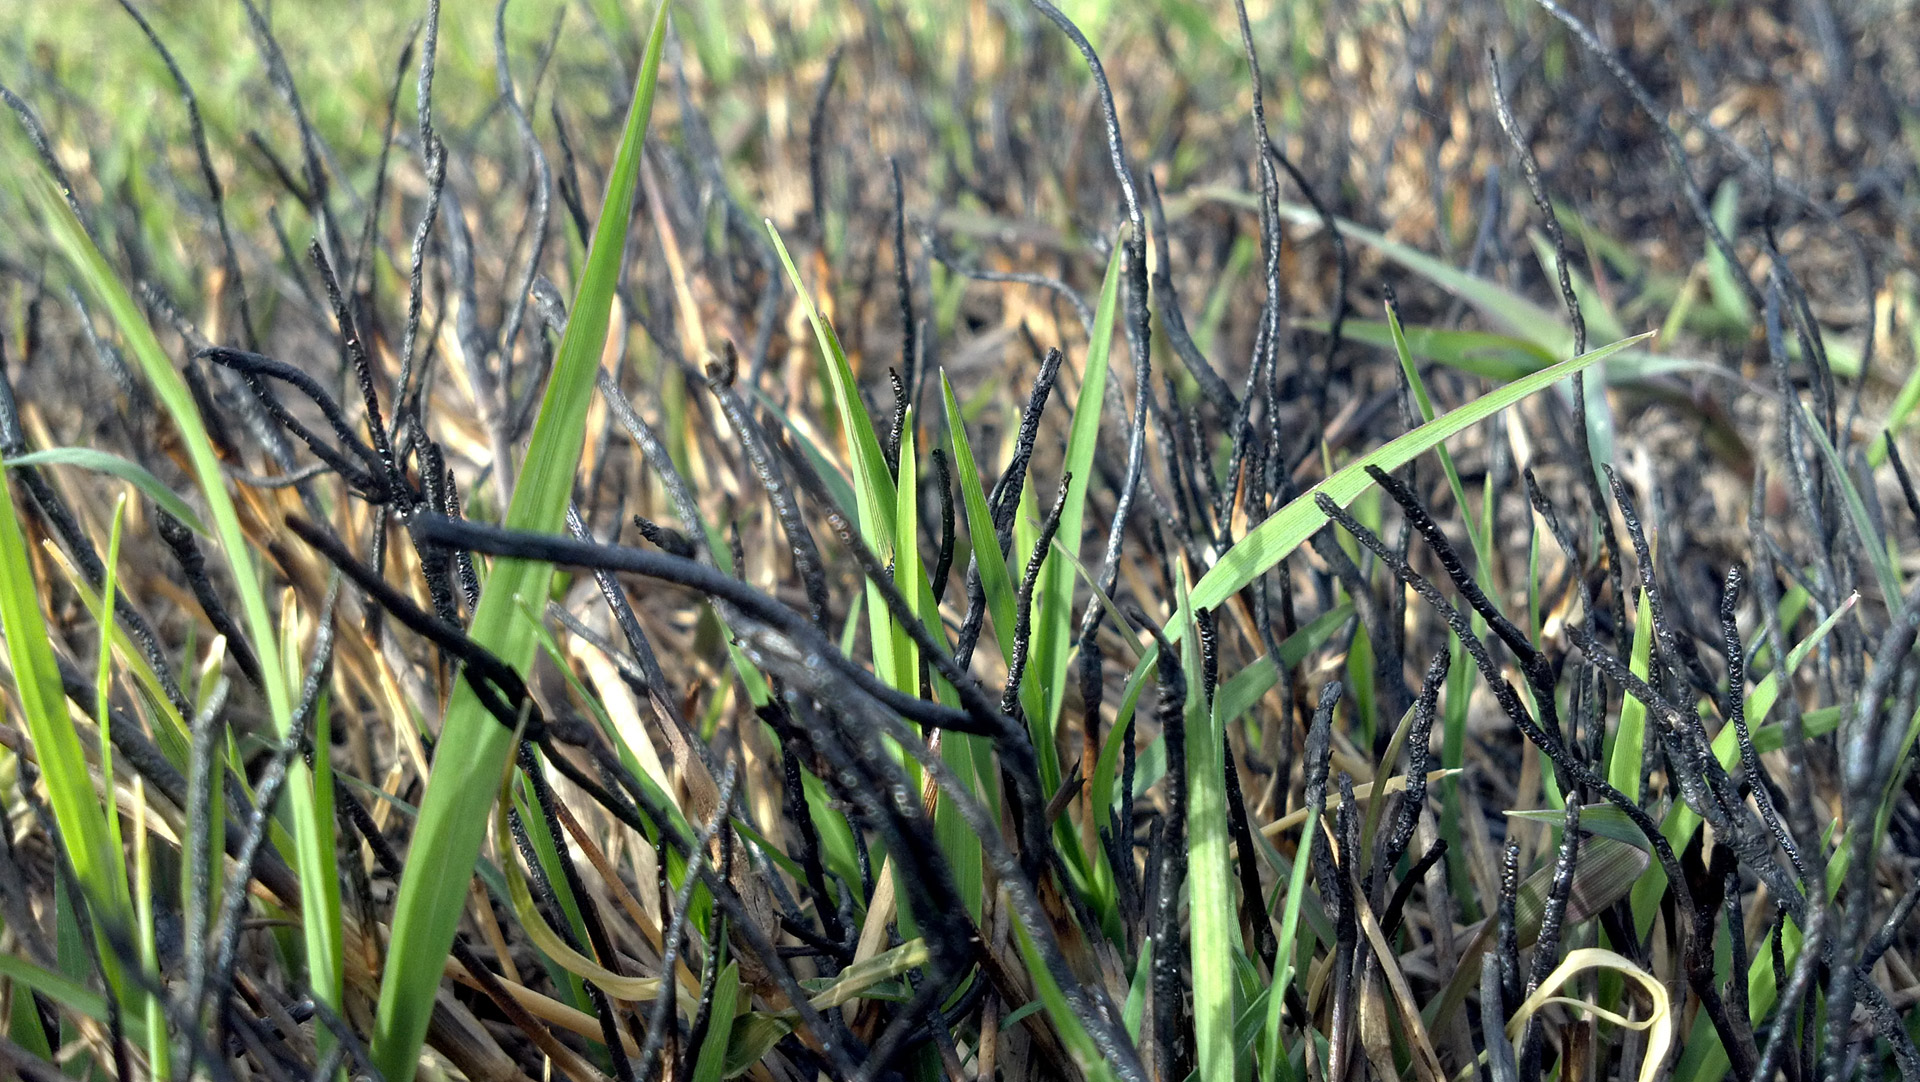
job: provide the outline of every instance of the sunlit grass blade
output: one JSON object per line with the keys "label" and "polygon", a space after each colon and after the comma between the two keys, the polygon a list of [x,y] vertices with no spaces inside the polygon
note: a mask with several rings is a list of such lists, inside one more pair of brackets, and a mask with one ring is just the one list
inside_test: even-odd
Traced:
{"label": "sunlit grass blade", "polygon": [[891,559],[894,483],[871,418],[860,395],[856,381],[833,326],[821,316],[777,230],[769,220],[766,228],[810,321],[827,373],[837,412],[850,452],[856,487],[856,502],[863,536],[883,561]]}
{"label": "sunlit grass blade", "polygon": [[[280,662],[280,647],[265,599],[259,569],[226,486],[225,476],[187,385],[157,341],[153,330],[50,178],[36,172],[29,179],[29,187],[52,237],[72,265],[78,277],[115,322],[158,399],[173,421],[212,517],[213,530],[229,568],[262,672],[269,716],[278,735],[287,738],[293,725],[290,689]],[[320,1002],[337,1010],[341,1005],[343,952],[337,894],[327,884],[302,878],[300,899],[308,984]],[[333,869],[333,854],[316,805],[312,774],[303,759],[295,757],[285,791],[291,814],[293,850],[303,870]],[[317,1037],[323,1047],[331,1043],[330,1031]]]}
{"label": "sunlit grass blade", "polygon": [[1259,1046],[1265,1077],[1281,1078],[1287,1055],[1282,1032],[1282,1009],[1295,975],[1294,958],[1310,860],[1308,856],[1314,833],[1318,829],[1323,807],[1320,801],[1304,809],[1305,828],[1292,862],[1286,890],[1276,957],[1276,969],[1268,993],[1266,1013]]}
{"label": "sunlit grass blade", "polygon": [[[1476,560],[1475,575],[1486,576],[1491,566],[1491,542],[1480,530],[1472,528],[1471,512],[1458,471],[1445,443],[1441,441],[1432,448],[1439,461],[1460,514],[1469,521],[1469,538]],[[1386,306],[1386,315],[1394,350],[1410,386],[1423,424],[1432,422],[1435,417],[1434,407],[1402,329],[1395,306],[1390,302]]]}
{"label": "sunlit grass blade", "polygon": [[[777,229],[769,219],[765,226],[813,329],[850,458],[855,483],[856,513],[861,536],[884,564],[895,558],[896,487],[875,429],[859,391],[857,382],[833,327],[820,314]],[[907,645],[903,631],[896,627],[877,585],[868,581],[865,587],[871,629],[871,646],[876,673],[891,683],[900,679],[903,647]],[[911,585],[903,592],[914,593]]]}
{"label": "sunlit grass blade", "polygon": [[[1231,724],[1276,685],[1279,670],[1273,658],[1263,655],[1239,669],[1233,676],[1222,681],[1215,693],[1223,724]],[[1327,642],[1353,614],[1352,604],[1344,601],[1318,616],[1279,644],[1281,653],[1280,662],[1290,669]]]}
{"label": "sunlit grass blade", "polygon": [[[1608,761],[1607,774],[1609,783],[1632,800],[1639,800],[1644,755],[1646,707],[1640,700],[1628,695],[1623,703]],[[1644,679],[1649,674],[1653,633],[1649,596],[1643,591],[1638,598],[1633,636],[1630,646],[1629,666],[1633,674]]]}
{"label": "sunlit grass blade", "polygon": [[1840,491],[1850,522],[1874,572],[1886,605],[1895,609],[1904,595],[1903,579],[1888,547],[1889,540],[1885,533],[1876,527],[1866,508],[1855,480],[1844,459],[1803,404],[1797,403],[1802,423],[1813,436]]}
{"label": "sunlit grass blade", "polygon": [[[1194,612],[1183,600],[1178,615],[1190,632],[1182,641],[1182,658],[1188,689],[1186,704],[1187,828],[1189,835],[1188,887],[1190,915],[1190,959],[1193,989],[1196,1059],[1201,1082],[1231,1082],[1235,1078],[1234,999],[1233,956],[1239,942],[1234,900],[1236,881],[1231,864],[1225,788],[1224,741],[1218,709],[1210,706],[1204,686],[1198,636],[1192,633]],[[1180,568],[1179,590],[1185,592],[1185,570]]]}
{"label": "sunlit grass blade", "polygon": [[[978,467],[951,384],[944,370],[939,374],[950,442],[962,495],[969,540],[978,567],[988,604],[989,625],[998,643],[1003,636],[1011,636],[1014,627],[1015,591],[1005,557],[999,552],[991,514],[980,478]],[[1010,653],[1002,643],[1003,656]]]}
{"label": "sunlit grass blade", "polygon": [[[1607,766],[1608,782],[1635,801],[1640,800],[1648,713],[1646,704],[1629,694],[1623,700]],[[1664,867],[1647,868],[1633,888],[1633,910],[1636,934],[1645,936],[1651,927],[1662,892],[1667,888]],[[1636,604],[1634,632],[1629,651],[1629,668],[1634,675],[1645,679],[1651,671],[1651,656],[1654,634],[1649,595],[1642,590]]]}
{"label": "sunlit grass blade", "polygon": [[[87,893],[96,921],[114,921],[130,932],[133,918],[122,862],[108,825],[105,799],[95,791],[78,733],[69,720],[58,667],[39,605],[39,593],[9,485],[0,485],[5,501],[0,510],[0,628],[4,629],[15,698],[36,754],[44,788],[79,886]],[[116,995],[121,991],[121,966],[103,938],[99,946],[103,967]]]}
{"label": "sunlit grass blade", "polygon": [[716,977],[711,1003],[709,1027],[696,1059],[691,1082],[721,1082],[726,1067],[728,1043],[732,1035],[741,985],[737,963],[729,963]]}
{"label": "sunlit grass blade", "polygon": [[[1327,518],[1314,502],[1316,494],[1323,493],[1345,507],[1373,484],[1365,469],[1371,465],[1390,472],[1443,441],[1523,399],[1650,336],[1644,334],[1596,349],[1497,389],[1403,435],[1349,464],[1263,521],[1223,555],[1194,587],[1192,602],[1197,609],[1215,607],[1276,564],[1327,523]],[[1169,636],[1179,632],[1177,625],[1168,629]]]}
{"label": "sunlit grass blade", "polygon": [[[895,533],[896,549],[895,576],[919,620],[937,642],[945,640],[943,626],[918,546],[919,516],[919,491],[915,411],[910,408],[906,413],[899,454]],[[952,866],[960,898],[970,913],[979,916],[985,892],[981,844],[946,794],[939,794],[935,808],[935,831],[941,849]],[[977,776],[975,766],[977,746],[986,743],[980,738],[954,732],[941,733],[939,754],[965,785],[974,788]],[[895,655],[909,663],[900,666],[905,682],[895,685],[912,694],[919,693],[920,651],[902,630]],[[928,675],[933,696],[950,705],[958,703],[957,693],[937,674]]]}
{"label": "sunlit grass blade", "polygon": [[[115,606],[103,603],[97,610],[100,626],[96,673],[95,718],[102,719],[109,717],[114,632],[116,611]],[[123,839],[113,800],[113,746],[111,740],[99,741],[100,771],[105,792],[106,823],[110,854],[124,853]],[[114,597],[117,591],[118,563],[127,500],[123,493],[115,501],[104,568],[101,595],[103,599]],[[124,869],[121,869],[121,888],[126,889]]]}
{"label": "sunlit grass blade", "polygon": [[[1504,382],[1521,378],[1554,363],[1554,355],[1538,344],[1525,338],[1490,332],[1416,326],[1403,328],[1405,339],[1413,355],[1483,378]],[[1348,320],[1342,327],[1344,338],[1390,349],[1396,348],[1392,329],[1386,321]],[[1301,321],[1302,328],[1328,333],[1330,323]]]}
{"label": "sunlit grass blade", "polygon": [[[380,995],[374,1039],[374,1062],[390,1082],[411,1080],[429,1019],[421,1004],[432,1003],[466,896],[470,871],[479,852],[502,768],[513,741],[464,682],[454,687],[412,845],[413,855],[395,901],[390,947]],[[511,527],[552,533],[561,531],[585,437],[585,420],[608,331],[612,302],[621,272],[641,154],[665,42],[667,6],[657,8],[583,276],[579,282],[505,521]],[[545,598],[553,573],[550,565],[501,558],[487,577],[470,629],[473,639],[522,672],[534,661],[536,637],[517,611],[518,598]]]}
{"label": "sunlit grass blade", "polygon": [[[1092,462],[1101,422],[1118,305],[1124,245],[1116,244],[1104,278],[1073,415],[1062,470],[1071,474],[1056,536],[1068,552],[1079,553],[1087,491],[1094,472]],[[1053,734],[1065,695],[1068,662],[1075,630],[1071,621],[1075,574],[1072,563],[1051,552],[1047,555],[1035,600],[1032,675],[1041,678],[1037,686],[1030,678],[1022,688],[1043,696],[1041,709],[1036,713],[1033,700],[1024,697],[1034,729],[1035,744],[1043,749],[1043,770],[1052,757]],[[1048,787],[1058,784],[1057,764],[1051,775],[1042,773]]]}
{"label": "sunlit grass blade", "polygon": [[210,533],[191,507],[149,471],[138,464],[114,454],[86,447],[60,447],[35,452],[5,461],[8,467],[51,465],[71,465],[118,477],[133,484],[164,510],[202,535]]}
{"label": "sunlit grass blade", "polygon": [[[914,411],[908,408],[900,448],[894,524],[891,531],[895,540],[894,578],[910,605],[917,608],[921,599],[918,588],[924,577],[918,543],[919,516],[917,463],[915,459]],[[918,694],[919,650],[903,628],[896,628],[893,649],[895,672],[891,679],[895,687],[910,694]],[[923,621],[927,614],[919,611],[918,615]]]}

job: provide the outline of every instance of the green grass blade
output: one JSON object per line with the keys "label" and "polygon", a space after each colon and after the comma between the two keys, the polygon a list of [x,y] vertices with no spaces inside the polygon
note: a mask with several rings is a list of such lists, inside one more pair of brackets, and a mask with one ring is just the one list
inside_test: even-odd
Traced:
{"label": "green grass blade", "polygon": [[[1434,407],[1410,350],[1393,303],[1386,304],[1386,315],[1394,350],[1413,393],[1423,424],[1432,422],[1435,417]],[[1458,471],[1443,441],[1432,448],[1439,460],[1460,514],[1471,522],[1471,512]],[[1476,560],[1476,575],[1485,575],[1491,566],[1490,545],[1480,530],[1469,528],[1469,538]]]}
{"label": "green grass blade", "polygon": [[196,513],[182,499],[142,466],[118,455],[85,447],[59,447],[31,453],[6,461],[7,467],[47,465],[71,465],[118,477],[133,484],[164,510],[203,536],[209,532]]}
{"label": "green grass blade", "polygon": [[[961,411],[944,369],[940,375],[949,436],[962,494],[969,539],[987,598],[990,627],[998,642],[1001,635],[1011,635],[1014,624],[1015,591],[1005,558],[999,551],[991,515]],[[1009,652],[1002,646],[1003,657]]]}
{"label": "green grass blade", "polygon": [[[1087,489],[1094,473],[1092,461],[1100,425],[1118,305],[1123,246],[1116,244],[1106,274],[1096,311],[1080,389],[1073,412],[1063,469],[1071,474],[1056,536],[1068,551],[1079,553]],[[1044,696],[1042,709],[1036,713],[1030,700],[1027,706],[1034,725],[1036,746],[1052,749],[1054,728],[1064,699],[1068,661],[1074,632],[1071,617],[1075,572],[1070,562],[1049,551],[1042,572],[1033,627],[1033,665],[1024,687]],[[1049,787],[1059,779],[1047,778]]]}
{"label": "green grass blade", "polygon": [[[1745,327],[1751,326],[1755,317],[1738,276],[1744,272],[1730,265],[1716,246],[1709,244],[1706,251],[1709,291],[1715,308],[1729,325]],[[1715,192],[1710,215],[1723,235],[1734,236],[1740,189],[1738,180],[1728,179]]]}
{"label": "green grass blade", "polygon": [[1151,962],[1153,951],[1153,939],[1149,937],[1142,940],[1139,956],[1122,1012],[1123,1022],[1130,1037],[1137,1043],[1140,1039],[1140,1028],[1143,1021],[1146,991],[1151,972]]}
{"label": "green grass blade", "polygon": [[[135,905],[136,944],[142,967],[158,982],[161,973],[154,917],[154,894],[150,840],[145,820],[146,810],[144,781],[136,777],[133,786],[135,818],[133,901]],[[158,995],[147,995],[144,1018],[149,1036],[147,1051],[152,1077],[171,1078],[171,1048],[167,1035],[163,1001]]]}
{"label": "green grass blade", "polygon": [[[894,481],[845,353],[832,326],[820,314],[778,232],[769,219],[765,226],[796,292],[800,296],[816,338],[844,436],[848,444],[854,474],[857,518],[862,537],[884,564],[895,559],[894,529],[896,494]],[[905,633],[896,626],[876,584],[869,581],[866,585],[874,666],[880,678],[911,692],[917,678],[903,675]]]}
{"label": "green grass blade", "polygon": [[[0,980],[0,989],[7,990],[9,1003],[5,1036],[34,1056],[42,1060],[51,1061],[54,1055],[54,1042],[50,1041],[40,1015],[37,1002],[31,994],[29,985],[9,977]],[[0,955],[0,961],[31,965],[23,960]],[[0,975],[7,971],[0,966]]]}
{"label": "green grass blade", "polygon": [[1803,404],[1798,404],[1802,422],[1813,436],[1839,488],[1852,525],[1873,569],[1885,603],[1891,608],[1897,607],[1904,594],[1902,579],[1889,548],[1889,538],[1881,531],[1876,529],[1843,458]]}
{"label": "green grass blade", "polygon": [[[894,580],[911,606],[918,610],[921,599],[919,587],[925,578],[918,546],[918,485],[913,410],[908,408],[900,447],[893,533],[895,540]],[[893,651],[895,662],[894,686],[910,694],[918,694],[919,651],[905,629],[896,627]],[[917,615],[924,621],[928,613],[916,610]]]}
{"label": "green grass blade", "polygon": [[[895,534],[897,541],[896,576],[921,622],[936,641],[945,642],[945,632],[918,547],[919,513],[918,505],[917,448],[913,410],[909,409],[901,441]],[[941,793],[935,808],[935,832],[941,849],[952,867],[961,901],[975,918],[980,915],[985,892],[984,865],[980,842],[946,793]],[[978,792],[976,760],[985,743],[981,738],[955,732],[942,733],[939,754],[963,784]],[[913,687],[903,689],[918,694],[919,650],[903,633],[900,654],[912,659]],[[936,673],[929,678],[936,698],[950,705],[958,704],[957,692]]]}
{"label": "green grass blade", "polygon": [[[31,989],[74,1014],[105,1025],[109,1016],[108,1003],[104,996],[65,975],[48,970],[23,957],[9,953],[0,953],[0,978],[4,978],[14,986],[16,1000],[23,998],[21,991]],[[136,1043],[146,1043],[148,1034],[143,1016],[125,1016],[121,1021],[127,1028],[127,1039]]]}
{"label": "green grass blade", "polygon": [[[1220,684],[1216,691],[1216,700],[1224,724],[1231,724],[1274,687],[1278,677],[1278,670],[1272,658],[1263,655]],[[1314,619],[1279,644],[1282,662],[1289,668],[1296,666],[1309,654],[1323,645],[1354,614],[1351,602],[1342,602]]]}
{"label": "green grass blade", "polygon": [[[1607,769],[1608,782],[1633,801],[1639,800],[1644,755],[1646,710],[1645,704],[1628,695],[1622,706]],[[1649,674],[1653,632],[1649,596],[1642,591],[1637,603],[1634,633],[1630,648],[1629,667],[1633,674],[1644,679]]]}
{"label": "green grass blade", "polygon": [[51,234],[84,283],[114,319],[161,402],[183,434],[186,452],[212,513],[214,529],[238,585],[244,613],[263,670],[273,676],[266,681],[270,710],[282,733],[291,717],[288,690],[282,681],[274,625],[267,611],[256,565],[225,484],[225,478],[185,382],[170,362],[138,308],[50,180],[36,174],[31,182]]}
{"label": "green grass blade", "polygon": [[[1647,706],[1630,694],[1623,701],[1607,769],[1609,783],[1636,802],[1641,798],[1641,781],[1645,751]],[[1632,907],[1636,933],[1644,937],[1651,927],[1661,894],[1667,886],[1664,866],[1646,868],[1632,888]],[[1636,605],[1634,635],[1630,646],[1629,667],[1633,674],[1645,680],[1651,670],[1651,655],[1654,632],[1648,594],[1642,590]]]}
{"label": "green grass blade", "polygon": [[[1770,672],[1758,683],[1747,701],[1746,710],[1749,725],[1756,728],[1762,724],[1781,694],[1782,679],[1796,671],[1806,658],[1859,601],[1857,590],[1823,620],[1806,638],[1789,650],[1785,665]],[[1716,737],[1714,750],[1722,755],[1722,761],[1730,765],[1732,760],[1725,755],[1737,755],[1736,732],[1729,725],[1720,735],[1726,737],[1728,749],[1723,752],[1720,739]]]}
{"label": "green grass blade", "polygon": [[[1597,337],[1610,340],[1626,337],[1626,331],[1618,316],[1608,305],[1586,276],[1569,265],[1568,280],[1590,332]],[[1555,277],[1558,258],[1550,241],[1537,230],[1529,230],[1528,234],[1544,277],[1551,279]]]}
{"label": "green grass blade", "polygon": [[[77,732],[69,720],[55,656],[39,606],[39,593],[9,485],[0,485],[6,504],[0,511],[0,616],[19,709],[38,758],[42,780],[74,872],[98,918],[122,921],[121,927],[131,929],[131,911],[119,852],[113,848],[101,798],[96,794]],[[101,963],[117,995],[121,980],[116,955],[101,942]]]}
{"label": "green grass blade", "polygon": [[1022,923],[1014,922],[1013,927],[1015,942],[1041,1002],[1062,1043],[1090,1082],[1112,1082],[1114,1076],[1104,1058],[1100,1056],[1093,1040],[1075,1013]]}
{"label": "green grass blade", "polygon": [[[100,636],[96,674],[95,718],[109,718],[113,648],[116,610],[115,605],[103,603],[97,610],[100,620]],[[119,557],[126,501],[123,493],[115,501],[103,574],[102,598],[113,598],[117,592],[117,562]],[[114,805],[109,798],[105,816],[110,853],[124,853],[123,839]],[[113,778],[113,746],[111,740],[99,741],[100,773],[110,798]],[[125,870],[120,868],[121,888],[126,889]]]}
{"label": "green grass blade", "polygon": [[1151,669],[1143,666],[1137,668],[1130,676],[1122,695],[1121,704],[1098,757],[1091,785],[1091,805],[1097,818],[1096,825],[1103,830],[1107,828],[1106,815],[1114,809],[1115,785],[1117,769],[1125,744],[1128,727]]}
{"label": "green grass blade", "polygon": [[[1524,336],[1559,357],[1572,349],[1572,332],[1564,326],[1561,316],[1487,279],[1473,276],[1417,249],[1391,240],[1377,231],[1339,218],[1336,223],[1343,237],[1364,244],[1465,301],[1517,334]],[[1319,213],[1309,206],[1281,204],[1280,214],[1295,224],[1317,226],[1321,221]],[[1253,197],[1250,193],[1234,193],[1244,195],[1251,207]]]}
{"label": "green grass blade", "polygon": [[1287,1058],[1282,1032],[1282,1007],[1295,973],[1293,963],[1303,901],[1305,897],[1307,875],[1311,862],[1308,858],[1314,832],[1318,830],[1323,808],[1320,801],[1309,807],[1299,846],[1293,859],[1286,892],[1276,957],[1276,971],[1268,994],[1267,1011],[1261,1036],[1260,1050],[1267,1078],[1280,1077]]}
{"label": "green grass blade", "polygon": [[[114,860],[115,890],[127,903],[118,918],[132,931],[138,945],[149,946],[154,938],[144,822],[137,824],[137,877],[142,883],[142,893],[136,897],[131,887],[133,875],[121,860]],[[109,718],[116,607],[104,601],[96,609],[101,628],[96,673],[95,718]],[[117,857],[126,851],[113,791],[114,765],[113,743],[108,739],[99,740],[100,772],[106,791],[104,807],[109,853]],[[110,599],[117,595],[118,568],[127,500],[123,492],[115,500],[105,558],[101,598]],[[158,996],[130,985],[127,990],[129,1000],[140,1007],[151,1028],[158,1022],[164,1036],[163,1005]],[[143,952],[139,966],[155,974],[159,972],[153,957]],[[165,1039],[159,1041],[160,1055],[165,1058]]]}
{"label": "green grass blade", "polygon": [[[1218,711],[1210,708],[1204,688],[1197,634],[1192,634],[1193,610],[1182,602],[1179,617],[1190,628],[1183,640],[1182,659],[1187,678],[1186,733],[1189,851],[1190,959],[1194,1000],[1196,1058],[1201,1082],[1234,1082],[1235,1070],[1233,955],[1239,940],[1234,901],[1236,882],[1231,866],[1226,805],[1223,742]],[[1185,573],[1182,567],[1180,587],[1184,594]]]}
{"label": "green grass blade", "polygon": [[[1554,355],[1532,341],[1519,337],[1489,332],[1415,326],[1403,328],[1404,338],[1414,355],[1480,377],[1503,382],[1519,379],[1554,363]],[[1349,320],[1343,324],[1343,337],[1388,349],[1395,348],[1393,329],[1384,321]],[[1300,327],[1324,333],[1330,331],[1330,322],[1301,321]]]}
{"label": "green grass blade", "polygon": [[894,510],[894,484],[871,419],[859,393],[857,383],[832,325],[822,318],[778,232],[768,220],[766,227],[794,288],[802,301],[827,370],[838,416],[850,448],[862,534],[883,562],[892,558],[892,522]]}
{"label": "green grass blade", "polygon": [[[463,681],[454,688],[414,838],[411,861],[396,898],[388,959],[382,983],[374,1039],[374,1061],[389,1082],[410,1082],[429,1019],[422,1005],[432,1002],[466,897],[470,871],[480,849],[511,740]],[[585,419],[608,330],[612,298],[620,275],[645,134],[664,46],[668,10],[663,0],[656,12],[584,273],[577,289],[505,522],[510,528],[560,532],[584,440]],[[470,629],[474,640],[524,672],[537,650],[535,635],[517,610],[517,598],[545,598],[553,573],[550,565],[502,558],[488,577]]]}
{"label": "green grass blade", "polygon": [[[344,966],[343,944],[338,933],[341,909],[341,893],[336,851],[332,762],[327,754],[315,754],[312,768],[301,763],[301,781],[312,814],[311,844],[302,843],[295,848],[304,897],[314,899],[307,904],[330,917],[334,933],[327,948],[334,952],[329,962],[334,975],[329,980],[338,981]],[[331,748],[329,694],[322,690],[315,707],[311,736],[314,748]],[[323,1053],[337,1038],[329,1031],[315,1035]],[[310,940],[309,950],[317,949]]]}
{"label": "green grass blade", "polygon": [[760,408],[779,421],[820,476],[827,489],[842,508],[857,507],[857,499],[847,479],[844,468],[835,457],[816,443],[809,429],[795,423],[785,410],[774,398],[756,387],[750,391]]}
{"label": "green grass blade", "polygon": [[[1616,342],[1563,362],[1495,390],[1401,436],[1338,471],[1272,515],[1233,546],[1194,586],[1192,602],[1196,608],[1214,608],[1287,556],[1328,521],[1313,500],[1322,491],[1342,507],[1349,504],[1374,483],[1364,469],[1370,465],[1390,472],[1445,440],[1505,408],[1649,336],[1643,335]],[[1178,632],[1178,626],[1167,629],[1170,636]]]}
{"label": "green grass blade", "polygon": [[730,963],[721,972],[714,983],[707,1034],[698,1054],[691,1082],[722,1082],[726,1065],[726,1054],[737,1011],[737,1001],[741,986],[737,963]]}

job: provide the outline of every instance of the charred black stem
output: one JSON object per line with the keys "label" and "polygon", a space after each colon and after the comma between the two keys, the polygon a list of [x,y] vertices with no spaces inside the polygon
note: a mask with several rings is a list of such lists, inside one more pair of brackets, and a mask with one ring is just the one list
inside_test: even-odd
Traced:
{"label": "charred black stem", "polygon": [[[729,378],[734,365],[723,366],[709,366],[706,383],[739,438],[741,448],[775,511],[787,539],[794,564],[807,598],[809,620],[822,629],[826,628],[829,606],[823,559],[796,500],[788,490],[778,463],[769,452],[766,435],[733,388]],[[724,347],[730,363],[736,356],[730,340]]]}
{"label": "charred black stem", "polygon": [[187,112],[190,131],[201,176],[208,190],[221,243],[222,266],[236,297],[243,342],[250,351],[259,349],[252,315],[225,208],[224,189],[213,166],[196,95],[172,56],[145,18],[129,0],[121,0],[121,6],[136,23],[160,57],[175,83]]}
{"label": "charred black stem", "polygon": [[1167,813],[1161,821],[1154,894],[1147,919],[1153,944],[1151,987],[1153,1055],[1158,1078],[1176,1077],[1176,1058],[1181,1050],[1182,1021],[1185,1016],[1178,909],[1186,873],[1186,809],[1185,712],[1188,689],[1178,650],[1160,634],[1155,623],[1145,624],[1160,642],[1156,673],[1159,695],[1154,718],[1162,730],[1167,754]]}

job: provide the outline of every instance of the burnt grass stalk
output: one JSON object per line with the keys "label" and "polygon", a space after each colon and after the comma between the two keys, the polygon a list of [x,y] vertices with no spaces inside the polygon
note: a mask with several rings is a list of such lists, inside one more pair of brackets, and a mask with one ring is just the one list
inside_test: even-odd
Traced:
{"label": "burnt grass stalk", "polygon": [[[764,4],[675,7],[661,72],[674,91],[652,117],[563,534],[501,526],[561,355],[645,26],[592,5],[465,25],[433,3],[384,41],[338,45],[295,14],[242,1],[250,108],[205,99],[208,33],[122,0],[104,47],[152,97],[151,131],[119,131],[115,93],[73,83],[72,40],[0,61],[13,142],[0,267],[0,452],[30,565],[13,575],[0,738],[0,1065],[19,1078],[390,1078],[394,1056],[375,1020],[403,876],[423,866],[472,885],[424,1030],[438,1077],[614,1079],[1493,1079],[1917,1079],[1920,660],[1920,502],[1909,469],[1914,380],[1913,153],[1898,122],[1920,89],[1886,44],[1916,31],[1911,13],[1800,4],[1792,24],[1699,0],[1588,19],[1561,4],[1411,4],[1386,28],[1329,5],[1306,23],[1244,5],[1116,7],[1095,35],[1045,0],[980,8],[966,33],[916,3],[805,17]],[[123,314],[65,264],[26,191],[43,174],[157,332],[235,499],[284,641],[261,644],[233,563],[199,521],[183,440],[134,366]],[[511,742],[496,831],[473,870],[415,838],[449,700],[461,684]],[[1533,371],[1653,325],[1667,330],[1386,469],[1367,454]],[[508,662],[473,627],[488,578],[525,562],[559,569],[548,596],[515,598],[541,645],[531,667]],[[76,776],[28,722],[27,611],[54,647],[49,687],[84,759]],[[77,779],[101,809],[132,893],[100,894],[64,803]],[[1754,80],[1742,54],[1776,55],[1790,104],[1701,110]],[[295,844],[288,789],[306,786],[326,813],[325,862]],[[374,74],[340,89],[307,78],[299,58],[337,45]],[[341,987],[321,987],[300,928],[322,922],[344,943]],[[267,684],[291,687],[291,725],[271,723]]]}

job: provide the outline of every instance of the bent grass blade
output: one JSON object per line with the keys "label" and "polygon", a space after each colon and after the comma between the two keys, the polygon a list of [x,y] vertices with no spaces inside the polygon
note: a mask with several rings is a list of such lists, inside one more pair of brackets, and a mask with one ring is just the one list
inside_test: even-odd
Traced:
{"label": "bent grass blade", "polygon": [[[1374,484],[1365,470],[1370,466],[1390,471],[1496,413],[1652,335],[1648,333],[1609,344],[1501,387],[1405,434],[1344,467],[1272,515],[1238,542],[1194,585],[1192,603],[1196,608],[1216,607],[1272,567],[1325,525],[1327,517],[1315,504],[1315,496],[1323,492],[1344,508]],[[1166,630],[1171,639],[1182,630],[1177,623]]]}

